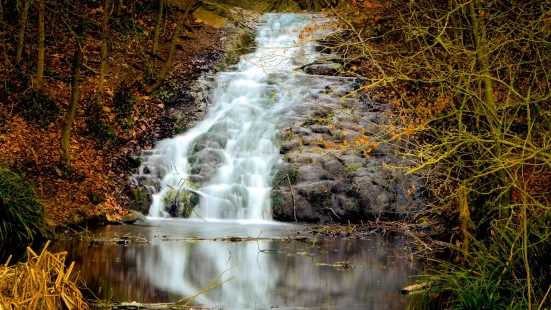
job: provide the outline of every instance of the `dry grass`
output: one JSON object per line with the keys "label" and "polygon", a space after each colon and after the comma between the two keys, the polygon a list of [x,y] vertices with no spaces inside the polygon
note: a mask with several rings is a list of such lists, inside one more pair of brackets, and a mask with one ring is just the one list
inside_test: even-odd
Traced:
{"label": "dry grass", "polygon": [[52,310],[63,309],[90,309],[77,286],[78,278],[74,279],[70,279],[71,273],[74,265],[74,261],[67,269],[65,263],[67,252],[51,253],[46,250],[49,244],[49,240],[40,254],[36,254],[31,248],[27,248],[28,256],[27,262],[18,264],[13,266],[8,266],[11,256],[5,264],[0,266],[0,310],[9,309],[17,310],[38,309]]}

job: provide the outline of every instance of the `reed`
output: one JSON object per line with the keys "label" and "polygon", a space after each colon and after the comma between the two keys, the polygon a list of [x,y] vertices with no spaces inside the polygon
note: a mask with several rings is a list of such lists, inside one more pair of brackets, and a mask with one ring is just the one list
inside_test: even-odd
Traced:
{"label": "reed", "polygon": [[80,280],[78,276],[71,276],[74,266],[74,262],[67,268],[65,264],[67,252],[53,253],[46,250],[49,244],[49,240],[44,247],[40,254],[35,253],[31,248],[27,247],[28,258],[27,262],[9,266],[10,257],[6,263],[0,266],[0,309],[4,310],[23,310],[42,309],[47,310],[70,309],[80,309],[85,310],[90,309],[77,285]]}

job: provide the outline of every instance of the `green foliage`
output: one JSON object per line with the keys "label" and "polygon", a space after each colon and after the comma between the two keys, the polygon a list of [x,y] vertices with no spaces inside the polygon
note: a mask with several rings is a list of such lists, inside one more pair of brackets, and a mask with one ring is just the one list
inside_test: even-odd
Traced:
{"label": "green foliage", "polygon": [[23,98],[22,99],[18,108],[18,109],[24,118],[28,121],[42,128],[47,128],[49,124],[57,120],[60,110],[56,103],[48,97],[43,94],[35,92]]}
{"label": "green foliage", "polygon": [[173,94],[167,87],[162,87],[157,90],[153,92],[152,97],[157,100],[163,102],[167,102],[172,98]]}
{"label": "green foliage", "polygon": [[254,51],[255,45],[255,41],[254,34],[250,31],[246,31],[244,30],[233,40],[229,43],[226,49],[226,53],[223,62],[223,67],[233,65],[238,63],[240,59],[240,56]]}
{"label": "green foliage", "polygon": [[356,172],[360,167],[361,169],[361,165],[353,165],[351,166],[347,166],[346,169],[347,172],[350,173]]}
{"label": "green foliage", "polygon": [[296,184],[297,180],[298,171],[299,171],[298,167],[292,167],[289,172],[288,175],[289,179],[291,183],[292,184]]}
{"label": "green foliage", "polygon": [[43,204],[36,196],[32,187],[25,183],[22,177],[1,165],[0,166],[0,242],[13,241],[26,241],[31,240],[36,237],[43,236],[49,233],[49,228],[44,218]]}
{"label": "green foliage", "polygon": [[86,120],[87,130],[87,134],[95,139],[100,142],[111,142],[116,140],[116,134],[112,127],[108,125],[103,114],[102,107],[95,104],[91,104],[88,108],[86,113],[87,117]]}
{"label": "green foliage", "polygon": [[474,242],[470,252],[467,256],[465,266],[460,266],[447,262],[439,262],[439,267],[434,276],[428,276],[426,280],[432,283],[430,287],[425,293],[425,301],[427,301],[429,293],[441,293],[444,299],[451,293],[451,309],[528,309],[528,276],[530,280],[530,288],[532,300],[532,305],[542,303],[543,307],[551,305],[551,300],[541,300],[551,285],[551,270],[549,266],[549,259],[551,255],[551,238],[549,228],[551,220],[551,211],[530,221],[527,226],[527,236],[530,241],[526,258],[524,257],[522,236],[523,232],[521,227],[510,223],[503,230],[493,224],[490,229],[489,238],[482,242]]}
{"label": "green foliage", "polygon": [[270,196],[271,194],[272,209],[274,213],[276,216],[281,214],[284,205],[283,204],[283,196],[281,190],[277,189],[279,190],[272,190]]}
{"label": "green foliage", "polygon": [[136,103],[136,99],[133,93],[130,89],[124,85],[117,89],[114,95],[114,108],[116,115],[117,119],[121,120],[125,120],[126,122],[131,123],[133,119],[132,113],[134,104]]}
{"label": "green foliage", "polygon": [[177,189],[171,189],[162,197],[165,208],[171,216],[178,217],[186,218],[190,217],[192,213],[194,208],[199,202],[199,198],[196,194],[189,191],[185,189],[175,190]]}

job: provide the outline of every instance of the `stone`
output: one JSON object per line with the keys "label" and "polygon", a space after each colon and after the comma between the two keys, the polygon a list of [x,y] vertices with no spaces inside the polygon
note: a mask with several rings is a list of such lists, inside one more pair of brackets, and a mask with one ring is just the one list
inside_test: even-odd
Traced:
{"label": "stone", "polygon": [[147,222],[147,218],[140,212],[134,210],[130,210],[128,214],[125,215],[121,218],[121,222],[125,224],[133,224],[137,222]]}
{"label": "stone", "polygon": [[324,75],[333,76],[338,74],[339,70],[341,67],[341,65],[334,63],[324,63],[320,64],[314,64],[308,65],[305,67],[303,69],[305,73],[313,75]]}

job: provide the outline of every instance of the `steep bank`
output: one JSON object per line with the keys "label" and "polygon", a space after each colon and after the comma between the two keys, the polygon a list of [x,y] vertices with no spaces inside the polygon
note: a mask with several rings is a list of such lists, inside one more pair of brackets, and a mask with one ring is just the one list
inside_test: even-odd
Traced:
{"label": "steep bank", "polygon": [[[141,150],[150,148],[157,141],[185,130],[187,124],[199,118],[202,112],[188,91],[192,83],[202,73],[212,71],[224,61],[227,49],[233,48],[231,42],[241,36],[246,26],[239,23],[257,15],[245,11],[204,4],[195,10],[210,13],[210,17],[191,15],[186,22],[186,28],[179,40],[167,81],[159,90],[150,95],[144,94],[145,86],[151,83],[152,73],[160,70],[168,52],[170,36],[179,15],[177,6],[168,8],[160,37],[158,58],[147,54],[152,41],[143,41],[143,36],[153,25],[155,11],[143,11],[142,19],[134,19],[134,7],[123,8],[111,26],[113,30],[106,66],[102,110],[93,109],[97,80],[94,43],[92,34],[84,49],[84,64],[79,102],[71,142],[72,167],[68,174],[61,174],[57,168],[61,130],[70,91],[69,79],[71,67],[70,63],[60,61],[63,53],[72,50],[68,40],[47,48],[46,67],[52,71],[43,88],[43,94],[37,97],[20,76],[5,81],[11,92],[3,94],[0,109],[0,160],[34,184],[39,197],[45,204],[45,213],[50,223],[57,225],[80,223],[87,218],[99,215],[104,219],[115,219],[125,212],[131,200],[127,197],[129,169],[140,165],[134,158]],[[30,53],[24,55],[21,70],[32,70],[32,58]],[[15,45],[7,45],[7,54],[0,55],[3,64],[8,64]],[[6,76],[13,75],[12,67],[3,66]],[[119,30],[123,27],[138,27],[138,32]],[[60,113],[32,113],[33,109]],[[232,25],[225,26],[232,19],[236,22]],[[62,37],[67,35],[63,33],[55,34]],[[15,26],[10,31],[16,32]]]}
{"label": "steep bank", "polygon": [[[160,141],[153,150],[142,152],[143,163],[134,179],[139,189],[134,192],[141,202],[135,205],[145,213],[151,204],[151,216],[198,217],[233,219],[245,219],[264,220],[270,217],[283,221],[318,222],[342,222],[378,219],[403,219],[420,209],[420,185],[414,176],[408,176],[393,167],[404,164],[398,153],[399,143],[379,143],[384,140],[390,140],[381,128],[387,123],[390,106],[385,96],[349,96],[356,90],[367,83],[365,79],[346,77],[338,62],[332,61],[338,56],[326,53],[327,49],[314,40],[301,42],[304,35],[301,29],[316,25],[312,32],[319,37],[327,31],[322,28],[332,22],[322,16],[289,14],[285,16],[266,15],[261,21],[255,37],[260,49],[243,57],[236,70],[202,78],[195,86],[194,97],[202,101],[212,95],[212,105],[205,119],[185,133],[173,139]],[[271,208],[264,206],[264,192],[271,192]],[[273,145],[273,134],[279,137],[277,145]],[[210,105],[210,99],[198,104]],[[275,156],[274,151],[283,156]]]}

